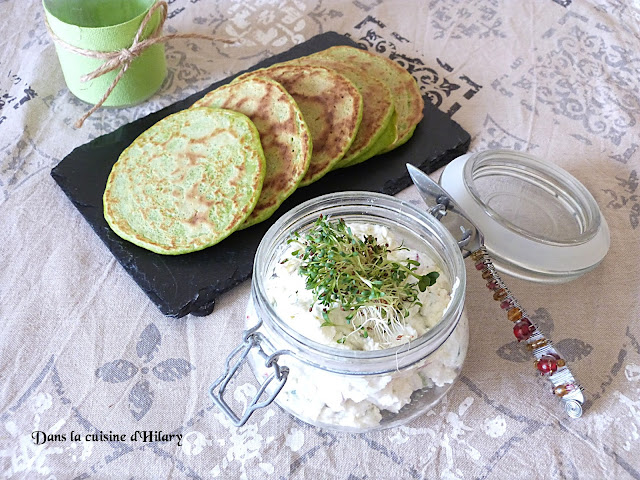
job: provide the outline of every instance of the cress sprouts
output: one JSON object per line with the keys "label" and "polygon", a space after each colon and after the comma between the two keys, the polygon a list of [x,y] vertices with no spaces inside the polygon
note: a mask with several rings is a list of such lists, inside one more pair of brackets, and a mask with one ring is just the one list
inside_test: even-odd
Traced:
{"label": "cress sprouts", "polygon": [[[365,338],[369,336],[369,332],[375,332],[377,337],[387,341],[394,339],[399,331],[404,330],[404,321],[413,306],[420,305],[418,293],[433,285],[440,274],[434,271],[422,276],[416,273],[420,263],[416,260],[409,259],[394,261],[388,258],[390,253],[407,249],[403,245],[391,249],[388,244],[380,245],[373,235],[365,235],[361,239],[354,235],[343,219],[332,222],[321,215],[306,234],[293,233],[288,243],[300,246],[291,253],[300,260],[299,273],[306,278],[306,288],[314,293],[314,300],[310,311],[317,302],[322,306],[323,326],[337,326],[330,321],[329,313],[336,307],[348,312],[345,320],[354,329],[349,335],[358,332]],[[346,338],[342,337],[337,343],[344,343]]]}

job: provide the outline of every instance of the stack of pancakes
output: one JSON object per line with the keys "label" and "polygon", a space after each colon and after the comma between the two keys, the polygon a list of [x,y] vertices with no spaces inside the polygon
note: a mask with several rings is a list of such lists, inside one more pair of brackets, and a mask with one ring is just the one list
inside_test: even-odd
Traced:
{"label": "stack of pancakes", "polygon": [[305,57],[241,75],[232,82],[209,93],[188,109],[166,117],[141,135],[121,154],[109,177],[103,198],[105,219],[117,235],[139,246],[158,253],[172,255],[193,252],[218,243],[236,230],[248,227],[269,218],[287,197],[298,188],[316,181],[332,170],[351,166],[398,147],[409,139],[422,117],[423,100],[414,78],[398,64],[384,57],[351,47],[338,46]]}

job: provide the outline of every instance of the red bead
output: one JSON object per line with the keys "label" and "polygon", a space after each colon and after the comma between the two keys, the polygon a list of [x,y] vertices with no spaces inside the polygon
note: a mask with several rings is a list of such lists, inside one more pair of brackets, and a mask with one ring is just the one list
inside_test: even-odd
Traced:
{"label": "red bead", "polygon": [[504,309],[510,309],[512,306],[511,300],[507,299],[503,301],[502,301],[500,305],[501,308]]}
{"label": "red bead", "polygon": [[535,363],[536,368],[540,371],[542,375],[547,374],[547,373],[551,375],[556,372],[559,366],[564,366],[564,361],[562,361],[558,355],[554,354],[543,355],[539,360],[538,359]]}
{"label": "red bead", "polygon": [[475,264],[475,268],[479,271],[485,269],[485,265],[484,262],[480,261]]}
{"label": "red bead", "polygon": [[514,324],[513,330],[514,334],[518,341],[518,342],[529,339],[533,334],[535,332],[535,328],[528,319],[524,318]]}
{"label": "red bead", "polygon": [[487,288],[491,290],[496,290],[494,289],[498,288],[498,285],[496,281],[491,281],[486,284]]}

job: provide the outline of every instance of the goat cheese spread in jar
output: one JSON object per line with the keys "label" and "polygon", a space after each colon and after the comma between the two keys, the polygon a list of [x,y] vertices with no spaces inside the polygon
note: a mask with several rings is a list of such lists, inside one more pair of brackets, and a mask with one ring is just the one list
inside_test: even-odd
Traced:
{"label": "goat cheese spread in jar", "polygon": [[[351,279],[325,283],[317,281],[317,271],[310,267],[317,252],[310,250],[302,235],[294,238],[284,250],[279,262],[275,262],[265,283],[266,296],[279,318],[294,330],[315,342],[340,350],[373,351],[408,345],[439,323],[451,299],[450,281],[429,253],[404,247],[402,239],[386,226],[369,223],[343,223],[344,231],[363,241],[360,252],[383,252],[378,255],[361,256],[353,261],[373,260],[376,278],[363,278],[357,269],[351,272]],[[440,388],[452,383],[458,376],[466,355],[468,336],[467,320],[464,313],[458,325],[445,342],[429,355],[406,368],[400,369],[391,367],[387,373],[368,375],[347,375],[324,370],[289,357],[282,357],[280,362],[290,368],[286,384],[275,400],[279,405],[309,423],[359,429],[376,428],[384,418],[396,414],[418,396],[437,395],[438,400],[447,390]],[[345,262],[339,263],[349,252],[345,255],[334,250],[338,261],[335,276],[345,269]],[[268,372],[256,362],[252,364],[257,375],[265,377]],[[250,304],[247,317],[249,323],[257,321],[255,311]],[[390,276],[396,279],[391,289],[381,286]],[[328,247],[324,253],[326,259],[333,258]],[[348,289],[355,283],[359,283],[359,288]],[[366,298],[359,296],[364,289]],[[347,294],[335,295],[339,290]],[[333,290],[333,297],[325,298]]]}

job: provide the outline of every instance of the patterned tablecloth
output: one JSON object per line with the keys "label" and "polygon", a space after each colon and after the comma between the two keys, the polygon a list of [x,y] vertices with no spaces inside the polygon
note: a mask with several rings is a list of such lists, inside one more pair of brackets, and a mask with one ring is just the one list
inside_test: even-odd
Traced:
{"label": "patterned tablecloth", "polygon": [[[203,41],[177,40],[166,45],[169,74],[160,91],[147,103],[125,109],[101,109],[78,131],[72,124],[88,108],[67,91],[52,42],[45,31],[41,2],[0,1],[0,478],[335,478],[352,479],[431,478],[542,478],[565,479],[640,478],[640,111],[640,3],[636,0],[537,0],[533,3],[502,0],[352,0],[209,1],[170,0],[166,32],[195,32],[241,38],[240,44],[212,46]],[[467,306],[470,321],[470,347],[463,374],[444,400],[426,415],[401,428],[362,435],[340,434],[313,428],[272,407],[257,414],[242,428],[234,428],[213,405],[207,390],[240,335],[250,284],[246,282],[221,298],[211,316],[165,319],[117,262],[51,178],[50,171],[72,149],[316,35],[333,29],[383,54],[405,59],[429,99],[472,135],[471,151],[499,148],[525,150],[557,163],[583,182],[596,199],[611,229],[611,252],[596,270],[571,283],[548,286],[507,278],[510,287],[567,358],[586,390],[586,413],[580,420],[568,419],[546,382],[536,375],[529,354],[515,343],[508,320],[489,296],[480,276],[469,274]],[[130,440],[138,430],[182,434],[182,440],[145,442]],[[255,390],[248,378],[232,395],[241,402]],[[58,435],[58,440],[36,445],[31,436],[35,430]],[[99,433],[125,434],[125,441],[100,440]],[[399,193],[400,198],[418,201],[414,187]]]}

